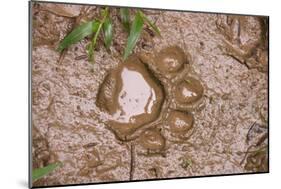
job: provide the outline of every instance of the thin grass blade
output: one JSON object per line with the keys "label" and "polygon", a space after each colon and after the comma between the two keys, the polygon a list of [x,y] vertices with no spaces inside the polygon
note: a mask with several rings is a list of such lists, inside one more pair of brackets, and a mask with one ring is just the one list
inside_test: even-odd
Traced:
{"label": "thin grass blade", "polygon": [[128,8],[120,8],[120,13],[121,21],[125,30],[129,33],[130,31],[130,12]]}
{"label": "thin grass blade", "polygon": [[89,61],[93,61],[94,59],[94,50],[97,40],[101,28],[103,23],[102,22],[98,22],[96,31],[91,43],[87,46],[87,52],[89,59]]}
{"label": "thin grass blade", "polygon": [[162,36],[161,35],[159,28],[153,23],[152,23],[148,17],[140,11],[139,11],[141,15],[144,20],[154,31],[158,36]]}
{"label": "thin grass blade", "polygon": [[124,55],[124,60],[128,58],[128,57],[132,52],[136,44],[138,39],[139,39],[143,26],[144,21],[143,20],[142,15],[141,17],[140,12],[137,12],[135,16],[134,20],[131,26],[130,33],[127,42]]}
{"label": "thin grass blade", "polygon": [[108,16],[105,20],[104,25],[103,23],[104,38],[104,42],[107,49],[109,49],[110,46],[112,42],[113,34],[113,27],[111,19]]}
{"label": "thin grass blade", "polygon": [[97,21],[91,21],[82,24],[76,28],[61,41],[57,50],[61,52],[64,49],[68,47],[73,44],[77,43],[78,42],[87,36],[88,36],[95,32],[95,28],[97,24]]}
{"label": "thin grass blade", "polygon": [[[91,60],[93,59],[93,53],[94,47],[93,42],[90,42],[86,47],[86,51],[88,55],[88,59]],[[93,25],[93,32],[97,34],[94,35],[97,35],[99,29],[101,25],[102,24],[98,21],[96,21]]]}
{"label": "thin grass blade", "polygon": [[32,172],[32,180],[35,181],[43,177],[48,174],[54,170],[58,167],[62,165],[61,163],[52,163],[54,164],[50,164],[47,166],[42,168],[34,169]]}

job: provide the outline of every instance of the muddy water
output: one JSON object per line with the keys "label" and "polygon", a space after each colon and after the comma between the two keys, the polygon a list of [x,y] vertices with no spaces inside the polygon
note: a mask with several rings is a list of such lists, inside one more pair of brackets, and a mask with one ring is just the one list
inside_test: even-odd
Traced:
{"label": "muddy water", "polygon": [[116,69],[112,70],[101,85],[97,97],[97,106],[110,114],[106,119],[110,120],[109,126],[116,134],[119,139],[124,140],[128,139],[129,135],[131,134],[140,127],[157,119],[159,115],[164,99],[164,94],[163,89],[159,81],[155,80],[152,75],[141,61],[136,56],[132,56],[128,59]]}
{"label": "muddy water", "polygon": [[46,3],[33,3],[32,84],[32,113],[33,141],[32,148],[33,168],[42,167],[54,162],[62,162],[63,166],[33,184],[37,186],[56,185],[146,179],[165,178],[267,171],[268,121],[268,71],[267,22],[265,18],[258,17],[143,10],[150,19],[155,21],[161,32],[161,38],[154,35],[146,26],[134,54],[124,63],[121,59],[127,35],[121,27],[117,9],[111,9],[115,25],[114,30],[115,35],[113,45],[108,53],[99,40],[95,55],[95,63],[90,65],[85,56],[85,49],[88,39],[82,41],[60,54],[55,50],[60,40],[79,22],[90,19],[98,15],[99,8],[92,6],[55,5]]}

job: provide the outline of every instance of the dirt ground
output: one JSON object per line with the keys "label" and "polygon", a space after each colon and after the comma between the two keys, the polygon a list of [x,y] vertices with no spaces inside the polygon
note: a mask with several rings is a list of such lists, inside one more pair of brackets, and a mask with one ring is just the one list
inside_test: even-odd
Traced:
{"label": "dirt ground", "polygon": [[[62,162],[62,166],[43,178],[33,183],[36,186],[44,186],[136,180],[169,178],[242,173],[268,172],[268,21],[266,17],[261,17],[154,10],[142,10],[159,27],[162,37],[155,36],[149,27],[145,27],[132,57],[141,57],[140,61],[149,62],[146,66],[135,69],[144,76],[151,89],[156,91],[156,97],[161,103],[155,105],[156,113],[145,121],[139,119],[140,124],[136,125],[133,130],[119,132],[120,125],[116,126],[109,123],[108,113],[97,97],[101,93],[105,79],[111,72],[116,82],[120,82],[114,70],[129,68],[122,60],[127,34],[121,26],[118,8],[109,8],[114,24],[114,40],[109,53],[100,40],[95,51],[95,63],[91,64],[87,59],[85,48],[90,39],[87,38],[69,48],[61,54],[56,49],[60,41],[82,20],[89,20],[98,16],[101,7],[42,3],[32,3],[32,10],[32,163],[33,170],[55,162]],[[160,57],[162,49],[175,48],[182,53],[184,65],[174,75],[162,74],[160,67],[150,65],[150,60]],[[178,93],[174,92],[173,86],[179,86],[179,82],[171,78],[185,78],[194,77],[202,89],[200,99],[188,107],[178,102]],[[189,124],[188,129],[172,128],[173,116],[181,117],[185,124]],[[183,131],[186,135],[181,137]]]}

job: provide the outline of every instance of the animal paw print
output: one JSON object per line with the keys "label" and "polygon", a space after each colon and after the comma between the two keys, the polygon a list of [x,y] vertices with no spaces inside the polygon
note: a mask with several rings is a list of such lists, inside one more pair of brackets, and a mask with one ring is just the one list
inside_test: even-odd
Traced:
{"label": "animal paw print", "polygon": [[[137,139],[143,148],[152,152],[160,152],[165,150],[166,137],[171,137],[180,140],[184,140],[191,136],[195,120],[191,111],[202,102],[204,90],[201,80],[193,72],[190,64],[191,59],[179,46],[171,46],[163,49],[159,52],[145,53],[133,55],[117,67],[109,72],[100,86],[97,96],[96,104],[101,110],[107,114],[107,119],[106,123],[109,129],[113,131],[115,135],[119,140],[126,141]],[[167,130],[169,134],[163,134],[163,130]]]}
{"label": "animal paw print", "polygon": [[224,39],[226,50],[225,48],[226,54],[236,59],[241,63],[245,65],[250,69],[255,68],[262,72],[268,72],[268,23],[267,19],[262,17],[244,16],[235,16],[231,15],[227,16],[223,15],[219,15],[217,22],[217,27],[220,33],[224,35],[225,41]]}

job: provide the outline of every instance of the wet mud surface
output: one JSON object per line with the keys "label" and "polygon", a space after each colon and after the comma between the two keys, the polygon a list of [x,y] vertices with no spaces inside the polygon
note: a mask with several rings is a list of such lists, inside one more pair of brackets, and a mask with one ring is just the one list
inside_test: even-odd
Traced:
{"label": "wet mud surface", "polygon": [[85,49],[89,39],[85,39],[69,48],[61,54],[55,50],[60,42],[80,21],[94,19],[101,7],[72,5],[60,5],[45,3],[33,3],[32,62],[32,153],[33,170],[55,162],[62,162],[62,166],[43,178],[33,183],[34,186],[43,186],[168,178],[239,173],[268,172],[268,25],[266,17],[261,17],[151,10],[142,10],[160,28],[162,37],[157,36],[146,26],[133,54],[125,61],[121,61],[127,36],[123,29],[118,16],[118,9],[114,8],[110,9],[115,26],[113,44],[108,52],[100,40],[96,49],[94,65],[88,62]]}

